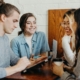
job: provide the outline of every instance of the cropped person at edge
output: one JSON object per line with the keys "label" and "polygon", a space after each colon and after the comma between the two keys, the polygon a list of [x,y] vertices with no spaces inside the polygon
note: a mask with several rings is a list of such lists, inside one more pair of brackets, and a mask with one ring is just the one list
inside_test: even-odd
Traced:
{"label": "cropped person at edge", "polygon": [[52,69],[54,74],[55,74],[61,77],[61,80],[80,80],[80,8],[78,9],[74,12],[72,16],[69,17],[68,15],[69,19],[69,21],[72,29],[73,31],[73,36],[71,37],[75,36],[75,43],[74,41],[75,45],[76,49],[75,47],[76,51],[76,58],[75,63],[73,67],[73,72],[76,76],[76,78],[70,75],[72,74],[69,73],[64,71],[63,69],[63,65],[59,66],[58,66],[54,64],[53,65],[53,69]]}
{"label": "cropped person at edge", "polygon": [[28,59],[26,58],[28,57],[19,58],[15,55],[11,49],[9,44],[9,40],[6,34],[7,32],[7,34],[11,34],[13,30],[17,27],[18,19],[19,21],[19,16],[20,12],[19,12],[18,8],[11,4],[7,3],[6,3],[2,0],[0,0],[0,78],[4,78],[5,77],[21,71],[25,69],[30,63]]}

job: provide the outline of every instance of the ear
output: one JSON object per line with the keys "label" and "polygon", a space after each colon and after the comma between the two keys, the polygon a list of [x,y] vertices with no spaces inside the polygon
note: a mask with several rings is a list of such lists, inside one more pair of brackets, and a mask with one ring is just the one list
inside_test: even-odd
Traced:
{"label": "ear", "polygon": [[6,18],[5,14],[2,14],[0,17],[1,21],[4,22]]}

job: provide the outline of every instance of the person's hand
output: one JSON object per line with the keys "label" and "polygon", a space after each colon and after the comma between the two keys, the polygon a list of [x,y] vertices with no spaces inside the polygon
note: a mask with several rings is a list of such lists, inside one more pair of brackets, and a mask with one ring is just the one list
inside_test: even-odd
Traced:
{"label": "person's hand", "polygon": [[63,67],[66,71],[70,73],[73,72],[73,68],[64,64]]}
{"label": "person's hand", "polygon": [[54,63],[52,63],[52,69],[53,73],[61,77],[62,76],[64,72],[63,68],[63,64],[62,64],[59,66],[58,66]]}
{"label": "person's hand", "polygon": [[30,61],[35,61],[34,54],[31,54],[30,59]]}
{"label": "person's hand", "polygon": [[31,64],[27,57],[24,57],[20,58],[20,59],[17,64],[16,66],[18,71],[18,72],[24,70],[27,66]]}
{"label": "person's hand", "polygon": [[71,29],[69,28],[71,27],[64,27],[65,33],[67,35],[71,35],[72,33]]}
{"label": "person's hand", "polygon": [[69,69],[73,68],[64,64],[63,67],[64,68]]}

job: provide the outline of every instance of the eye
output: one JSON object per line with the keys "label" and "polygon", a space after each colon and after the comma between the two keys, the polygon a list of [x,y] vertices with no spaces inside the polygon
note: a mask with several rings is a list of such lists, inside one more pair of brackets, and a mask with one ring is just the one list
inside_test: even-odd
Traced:
{"label": "eye", "polygon": [[63,25],[66,25],[65,21],[64,23],[63,21]]}
{"label": "eye", "polygon": [[28,21],[27,24],[30,24]]}
{"label": "eye", "polygon": [[13,20],[14,23],[19,21],[17,20]]}

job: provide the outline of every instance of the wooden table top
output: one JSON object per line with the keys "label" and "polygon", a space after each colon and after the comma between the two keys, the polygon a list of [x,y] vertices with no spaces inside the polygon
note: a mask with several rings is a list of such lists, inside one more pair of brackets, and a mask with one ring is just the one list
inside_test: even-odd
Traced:
{"label": "wooden table top", "polygon": [[28,70],[27,71],[25,74],[17,73],[13,75],[7,77],[1,80],[55,80],[55,79],[57,76],[53,74],[50,68],[50,66],[49,62],[45,62],[44,65],[43,63],[41,67],[37,66],[34,67]]}

